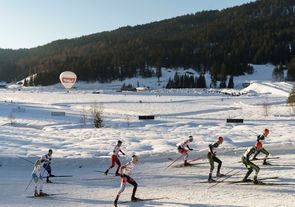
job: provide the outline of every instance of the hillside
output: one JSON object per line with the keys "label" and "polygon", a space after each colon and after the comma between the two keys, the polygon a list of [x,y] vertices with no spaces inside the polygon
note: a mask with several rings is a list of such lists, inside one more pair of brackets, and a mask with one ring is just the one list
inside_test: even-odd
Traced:
{"label": "hillside", "polygon": [[58,75],[65,70],[71,70],[75,72],[80,80],[108,82],[117,79],[129,78],[139,75],[146,77],[157,76],[161,75],[152,72],[151,68],[191,68],[199,72],[210,71],[215,74],[217,79],[221,79],[226,75],[239,75],[247,71],[247,63],[260,64],[270,62],[274,64],[282,63],[287,64],[294,55],[295,39],[295,0],[261,0],[220,11],[207,11],[190,14],[161,21],[133,27],[128,26],[109,32],[104,32],[66,40],[58,40],[40,47],[20,50],[0,50],[0,79],[8,81],[20,79],[32,74],[38,73],[37,78],[30,84],[35,85],[50,85],[58,82]]}

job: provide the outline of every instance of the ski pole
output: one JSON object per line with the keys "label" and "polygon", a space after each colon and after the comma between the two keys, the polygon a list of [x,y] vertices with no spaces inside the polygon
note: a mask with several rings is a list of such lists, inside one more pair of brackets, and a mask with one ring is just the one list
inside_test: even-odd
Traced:
{"label": "ski pole", "polygon": [[[32,177],[26,188],[24,192],[26,192],[27,188],[28,189],[32,182],[33,178],[34,177]],[[42,174],[43,176],[45,169],[44,167]],[[42,178],[44,177],[42,176],[41,176]]]}
{"label": "ski pole", "polygon": [[209,189],[217,185],[222,182],[235,175],[239,173],[241,170],[238,170],[238,171],[231,175],[226,177],[226,178],[223,179],[218,182],[215,183],[207,188],[208,189]]}
{"label": "ski pole", "polygon": [[[232,169],[230,170],[223,175],[227,175],[237,169]],[[217,180],[221,179],[221,177],[219,177],[215,180]]]}
{"label": "ski pole", "polygon": [[165,169],[166,170],[168,168],[178,160],[184,156],[185,155],[181,155],[181,156],[172,161]]}
{"label": "ski pole", "polygon": [[[43,172],[41,173],[41,177],[44,178],[43,176],[45,172],[46,171],[48,175],[49,175],[47,170],[46,169],[49,164],[49,162],[44,166],[43,167]],[[46,176],[46,178],[49,177],[49,176]]]}
{"label": "ski pole", "polygon": [[203,159],[205,158],[201,157],[198,157],[200,158],[196,158],[188,161],[189,163]]}
{"label": "ski pole", "polygon": [[[31,185],[33,178],[34,177],[32,177],[26,188],[24,192],[26,192],[26,191],[29,187]],[[44,169],[42,174],[44,174],[45,169]],[[20,156],[19,158],[21,158]],[[29,161],[28,159],[27,161]],[[24,160],[25,160],[25,159],[24,158]],[[41,175],[41,177],[42,177],[42,176]]]}
{"label": "ski pole", "polygon": [[15,156],[18,158],[26,161],[32,164],[36,164],[31,161],[25,158],[19,156]]}
{"label": "ski pole", "polygon": [[34,178],[31,178],[27,186],[26,187],[24,192],[26,192],[26,191],[30,185],[33,179]]}

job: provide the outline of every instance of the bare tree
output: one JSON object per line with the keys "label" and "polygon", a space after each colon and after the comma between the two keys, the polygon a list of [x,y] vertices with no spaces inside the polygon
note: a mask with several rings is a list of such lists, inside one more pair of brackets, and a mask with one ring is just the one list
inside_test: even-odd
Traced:
{"label": "bare tree", "polygon": [[130,119],[129,115],[126,115],[126,120],[127,126],[129,129],[130,123]]}
{"label": "bare tree", "polygon": [[262,104],[264,115],[266,117],[270,116],[269,115],[270,109],[270,104],[268,103],[268,99],[266,99]]}
{"label": "bare tree", "polygon": [[16,121],[15,123],[15,117],[12,111],[9,113],[9,114],[8,118],[9,122],[12,126],[15,125]]}
{"label": "bare tree", "polygon": [[84,127],[85,125],[86,127],[86,124],[88,116],[87,112],[85,108],[84,106],[81,112],[81,116],[80,120]]}
{"label": "bare tree", "polygon": [[295,113],[295,85],[294,85],[292,90],[289,95],[287,102],[290,108],[292,114]]}

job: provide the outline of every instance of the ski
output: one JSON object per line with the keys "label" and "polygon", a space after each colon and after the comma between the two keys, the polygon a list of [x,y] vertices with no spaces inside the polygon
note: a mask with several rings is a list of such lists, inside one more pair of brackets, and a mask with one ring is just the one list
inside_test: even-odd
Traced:
{"label": "ski", "polygon": [[52,176],[48,176],[51,177],[73,177],[73,175],[50,175]]}
{"label": "ski", "polygon": [[[229,184],[233,184],[246,183],[253,183],[253,180],[249,179],[246,181],[241,180],[235,181],[228,181]],[[259,178],[258,181],[266,180],[271,179],[277,179],[280,177],[275,176],[273,177],[269,177]]]}
{"label": "ski", "polygon": [[161,197],[159,198],[154,198],[140,199],[136,201],[123,201],[117,203],[119,204],[134,203],[143,202],[157,200],[165,199],[169,197]]}
{"label": "ski", "polygon": [[69,194],[67,193],[51,193],[53,194],[48,194],[41,196],[33,196],[35,195],[31,196],[25,196],[28,198],[46,198],[54,196],[63,195]]}
{"label": "ski", "polygon": [[[213,181],[208,182],[210,181],[197,181],[193,183],[218,183],[222,182],[233,175],[229,174],[235,170],[237,169],[233,169],[231,170],[230,170],[223,175],[225,176],[219,177],[218,177]],[[224,178],[226,179],[221,180],[219,179]]]}
{"label": "ski", "polygon": [[182,164],[174,165],[173,168],[180,168],[185,167],[183,168],[188,167],[192,167],[203,164],[208,164],[208,162],[204,162],[200,163],[189,163],[188,165],[184,165],[182,162]]}
{"label": "ski", "polygon": [[[105,171],[99,170],[94,170],[94,172],[99,172],[105,174]],[[115,174],[110,172],[109,172],[108,174]]]}
{"label": "ski", "polygon": [[295,165],[295,164],[271,164],[271,166],[274,166],[277,167],[275,166],[280,167],[294,167]]}
{"label": "ski", "polygon": [[[230,170],[230,171],[226,173],[224,177],[220,177],[215,180],[218,181],[214,183],[213,181],[213,185],[209,186],[208,189],[209,189],[217,185],[222,182],[223,182],[229,178],[233,176],[238,174],[241,170],[239,170],[236,172],[232,174],[229,174],[229,173],[234,171],[235,170],[237,169],[234,169]],[[222,178],[224,179],[219,179]]]}
{"label": "ski", "polygon": [[99,177],[89,178],[82,178],[81,180],[89,181],[94,180],[111,180],[116,178],[120,178],[117,176],[108,176],[106,177],[101,177],[97,178]]}
{"label": "ski", "polygon": [[57,182],[53,181],[55,182],[52,181],[47,183],[46,181],[46,184],[64,184],[62,185],[66,184],[70,184],[66,182]]}
{"label": "ski", "polygon": [[250,161],[255,161],[258,160],[256,161],[261,160],[267,159],[265,160],[274,159],[278,159],[281,157],[269,157],[265,158],[257,158],[253,160],[252,158]]}
{"label": "ski", "polygon": [[276,176],[272,176],[274,177],[266,177],[260,178],[257,180],[261,180],[274,179],[278,179],[280,177]]}
{"label": "ski", "polygon": [[[94,172],[99,172],[105,175],[105,176],[111,175],[114,176],[117,174],[115,173],[110,172],[106,175],[105,172],[106,171],[98,170],[94,170]],[[119,175],[116,177],[120,177],[120,173]]]}
{"label": "ski", "polygon": [[[60,178],[73,177],[72,175],[53,175],[49,176],[49,177],[54,178]],[[43,178],[47,178],[48,176],[43,176]]]}
{"label": "ski", "polygon": [[210,182],[206,180],[207,181],[196,181],[193,183],[200,183],[201,184],[206,183],[210,184],[211,182],[211,184],[215,183],[219,183],[224,182],[219,180],[210,181]]}
{"label": "ski", "polygon": [[[216,183],[220,183],[227,179],[228,178],[232,176],[231,174],[228,174],[234,171],[236,169],[233,169],[229,171],[224,174],[224,176],[220,177],[218,177],[213,181],[208,182],[210,181],[197,181],[193,183],[212,183],[212,184]],[[221,180],[220,181],[221,178],[225,178]]]}
{"label": "ski", "polygon": [[[259,158],[249,160],[252,162],[263,160],[269,160],[274,159],[278,159],[281,157],[270,157],[266,158]],[[238,160],[238,163],[242,163],[241,159],[239,162]]]}
{"label": "ski", "polygon": [[249,182],[247,183],[236,183],[239,185],[247,185],[249,184],[257,186],[294,186],[295,184],[295,183],[284,183],[268,182],[260,182],[256,184],[252,183],[254,182]]}
{"label": "ski", "polygon": [[[118,176],[115,175],[115,173],[110,172],[109,171],[107,175],[105,175],[105,171],[99,170],[94,170],[94,172],[98,172],[103,174],[106,176],[110,176],[110,175],[115,177],[119,177],[120,177],[120,173]],[[136,172],[131,174],[135,175],[139,175],[143,173],[140,172]]]}

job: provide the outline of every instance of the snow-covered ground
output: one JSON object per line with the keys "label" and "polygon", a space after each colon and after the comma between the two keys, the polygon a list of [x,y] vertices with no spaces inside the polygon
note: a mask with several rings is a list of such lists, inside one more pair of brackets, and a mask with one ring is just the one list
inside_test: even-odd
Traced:
{"label": "snow-covered ground", "polygon": [[[13,88],[0,90],[0,206],[111,206],[120,185],[120,179],[106,176],[94,170],[105,170],[109,165],[109,154],[118,139],[123,140],[123,150],[128,154],[120,159],[126,163],[134,152],[141,157],[133,176],[138,183],[138,197],[158,199],[137,203],[123,203],[118,206],[294,206],[295,178],[295,146],[294,133],[295,129],[294,110],[287,105],[286,101],[293,84],[282,82],[271,82],[271,73],[270,66],[255,66],[256,78],[242,77],[236,81],[240,83],[247,80],[254,81],[250,86],[239,91],[246,94],[239,96],[226,96],[218,90],[169,90],[161,89],[161,85],[155,90],[137,93],[131,92],[114,92],[121,86],[122,82],[105,85],[79,83],[76,90],[67,93],[59,86],[35,88],[25,88],[19,91]],[[208,189],[211,184],[206,183],[209,167],[206,157],[207,145],[215,141],[218,135],[224,136],[225,140],[217,154],[223,161],[222,173],[235,169],[236,174],[227,180],[239,180],[247,172],[239,161],[246,148],[255,144],[256,137],[265,127],[271,131],[264,146],[270,151],[272,156],[279,156],[281,159],[271,160],[274,166],[263,166],[258,162],[261,169],[258,177],[280,176],[275,180],[266,182],[289,184],[285,185],[260,186],[229,184],[225,182]],[[49,148],[53,148],[53,175],[74,175],[70,178],[54,178],[55,184],[46,184],[43,189],[49,193],[61,193],[61,195],[42,199],[27,198],[33,191],[32,185],[25,191],[32,169],[32,164],[16,157],[20,156],[33,161],[41,155],[47,152]],[[177,156],[176,144],[190,136],[195,137],[191,147],[195,149],[190,154],[190,159],[199,158],[197,167],[179,168],[172,167],[165,169]],[[94,106],[102,107],[104,127],[99,129],[93,128],[90,113]],[[119,200],[125,201],[130,198],[132,188],[128,186]],[[227,118],[243,118],[245,123],[239,124],[226,123]],[[138,120],[138,115],[154,115],[156,120]],[[65,112],[65,116],[52,116],[52,112]],[[100,90],[101,94],[92,94],[94,90]],[[98,178],[93,180],[88,178]]]}

